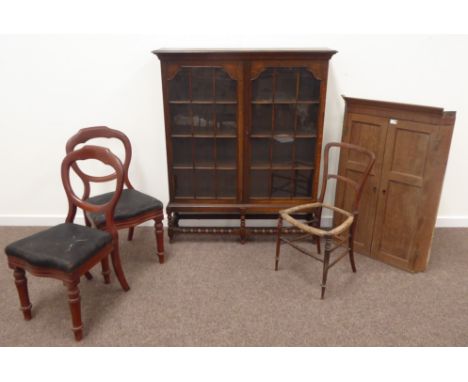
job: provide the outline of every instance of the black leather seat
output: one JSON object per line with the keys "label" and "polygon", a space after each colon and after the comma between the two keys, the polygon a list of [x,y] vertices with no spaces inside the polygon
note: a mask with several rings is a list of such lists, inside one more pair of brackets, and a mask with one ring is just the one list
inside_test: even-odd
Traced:
{"label": "black leather seat", "polygon": [[[143,214],[150,211],[163,208],[163,203],[157,199],[138,191],[134,189],[124,189],[116,206],[114,214],[114,221],[118,222],[124,220]],[[107,202],[111,199],[113,192],[95,196],[86,200],[93,204],[103,204]],[[105,216],[101,213],[95,213],[89,212],[88,216],[98,227],[105,223]]]}
{"label": "black leather seat", "polygon": [[108,244],[112,242],[112,235],[107,232],[71,223],[64,223],[41,232],[37,233],[8,245],[5,250],[7,255],[20,258],[35,266],[52,268],[68,272],[72,271],[84,263]]}

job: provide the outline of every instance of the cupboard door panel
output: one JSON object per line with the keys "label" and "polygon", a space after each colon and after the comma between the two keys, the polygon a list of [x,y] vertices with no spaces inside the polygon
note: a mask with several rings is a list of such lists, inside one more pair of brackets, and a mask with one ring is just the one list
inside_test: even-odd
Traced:
{"label": "cupboard door panel", "polygon": [[[368,255],[371,253],[372,235],[377,207],[378,191],[381,175],[387,129],[387,119],[379,117],[351,113],[347,115],[344,126],[342,141],[360,146],[370,150],[376,155],[376,161],[363,190],[359,208],[359,212],[354,244],[356,252]],[[340,156],[339,174],[343,175],[357,181],[361,178],[367,163],[367,157],[360,153],[343,151]],[[335,204],[339,207],[352,212],[352,206],[355,196],[355,189],[349,185],[343,182],[338,182],[337,187]],[[338,213],[335,217],[335,224],[340,224],[344,218]]]}
{"label": "cupboard door panel", "polygon": [[418,239],[418,231],[421,217],[425,212],[421,203],[424,192],[423,187],[425,178],[431,175],[430,171],[426,171],[431,149],[431,126],[419,123],[401,120],[389,125],[381,184],[375,224],[372,251],[373,256],[400,267],[412,270],[415,257],[415,244]]}

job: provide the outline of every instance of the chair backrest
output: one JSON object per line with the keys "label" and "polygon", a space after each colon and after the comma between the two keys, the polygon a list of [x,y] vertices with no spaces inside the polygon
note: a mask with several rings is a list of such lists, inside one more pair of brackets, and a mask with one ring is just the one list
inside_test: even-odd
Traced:
{"label": "chair backrest", "polygon": [[[102,138],[114,138],[120,140],[124,147],[125,151],[125,157],[123,162],[124,174],[124,185],[130,189],[134,189],[128,178],[128,172],[132,154],[132,150],[130,141],[126,135],[122,132],[105,126],[96,126],[81,129],[67,141],[66,148],[66,152],[67,154],[75,150],[77,145],[85,143],[91,139]],[[83,199],[87,199],[90,195],[90,182],[105,182],[116,178],[116,173],[103,176],[91,176],[82,171],[76,163],[71,168],[78,174],[83,181],[84,185],[84,190]]]}
{"label": "chair backrest", "polygon": [[[109,149],[104,147],[87,145],[78,150],[73,151],[67,154],[62,162],[61,171],[62,182],[66,193],[69,205],[68,215],[65,222],[73,223],[76,213],[77,207],[80,207],[85,212],[103,213],[106,218],[106,229],[114,235],[118,235],[113,218],[116,205],[121,195],[124,181],[124,168],[119,158],[112,153]],[[111,199],[106,203],[98,205],[90,203],[82,198],[79,198],[74,192],[70,180],[70,168],[76,165],[76,161],[87,160],[92,159],[97,160],[111,167],[115,170],[115,175],[111,180],[116,179],[116,186],[115,191]],[[78,173],[84,184],[90,180],[85,179]]]}
{"label": "chair backrest", "polygon": [[[375,162],[375,154],[372,152],[360,146],[342,142],[330,142],[325,146],[324,159],[324,165],[321,190],[318,202],[323,203],[327,187],[328,181],[335,178],[337,182],[341,181],[346,183],[355,189],[355,197],[352,206],[352,213],[357,214],[362,193],[365,183]],[[359,182],[343,175],[333,174],[329,174],[329,161],[330,151],[333,147],[361,153],[368,157],[368,160],[362,172],[362,176]]]}

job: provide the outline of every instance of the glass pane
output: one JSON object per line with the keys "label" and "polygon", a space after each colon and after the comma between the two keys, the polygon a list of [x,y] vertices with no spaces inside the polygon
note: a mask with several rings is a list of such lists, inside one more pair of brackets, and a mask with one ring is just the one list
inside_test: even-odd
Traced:
{"label": "glass pane", "polygon": [[315,146],[316,144],[315,139],[296,139],[296,161],[298,165],[314,166],[315,160]]}
{"label": "glass pane", "polygon": [[196,184],[196,197],[210,197],[215,198],[215,170],[195,170]]}
{"label": "glass pane", "polygon": [[260,134],[271,133],[272,127],[272,105],[266,105],[252,104],[252,134]]}
{"label": "glass pane", "polygon": [[194,193],[193,192],[193,174],[192,170],[174,170],[173,172],[175,187],[175,197],[193,197]]}
{"label": "glass pane", "polygon": [[312,193],[312,188],[314,172],[313,170],[295,170],[296,180],[296,184],[295,197],[310,197]]}
{"label": "glass pane", "polygon": [[237,82],[229,77],[229,75],[222,69],[216,69],[215,74],[215,85],[216,99],[219,101],[237,101]]}
{"label": "glass pane", "polygon": [[237,136],[237,105],[216,105],[216,118],[217,134],[224,134],[232,136]]}
{"label": "glass pane", "polygon": [[217,149],[217,165],[222,166],[235,166],[237,157],[236,154],[237,141],[234,139],[225,139],[216,139]]}
{"label": "glass pane", "polygon": [[273,69],[265,69],[257,78],[252,81],[252,100],[267,100],[271,101],[273,94]]}
{"label": "glass pane", "polygon": [[320,97],[320,81],[315,78],[307,69],[302,68],[300,72],[300,80],[299,93],[298,100],[318,100]]}
{"label": "glass pane", "polygon": [[172,134],[191,134],[191,116],[190,105],[178,105],[172,104],[171,106],[170,104],[171,125]]}
{"label": "glass pane", "polygon": [[317,134],[316,126],[318,114],[318,104],[297,104],[297,112],[296,116],[297,120],[297,133]]}
{"label": "glass pane", "polygon": [[250,193],[252,197],[269,197],[269,189],[270,171],[268,170],[264,171],[254,170],[251,171],[250,184]]}
{"label": "glass pane", "polygon": [[260,139],[256,138],[251,140],[251,164],[254,165],[269,166],[270,160],[269,152],[270,143],[270,139]]}
{"label": "glass pane", "polygon": [[292,150],[294,141],[292,137],[279,137],[279,138],[275,136],[273,140],[273,159],[272,161],[274,165],[292,165]]}
{"label": "glass pane", "polygon": [[192,142],[191,138],[173,138],[172,141],[173,162],[174,166],[192,166]]}
{"label": "glass pane", "polygon": [[214,98],[213,89],[214,91],[214,76],[214,68],[208,68],[204,67],[200,68],[192,68],[192,101],[213,100]]}
{"label": "glass pane", "polygon": [[287,101],[294,102],[296,99],[297,77],[298,68],[276,68],[276,82],[275,101]]}
{"label": "glass pane", "polygon": [[189,100],[189,84],[190,68],[182,68],[175,76],[173,79],[169,81],[169,97],[170,101],[178,101],[182,100],[185,101]]}
{"label": "glass pane", "polygon": [[218,196],[223,197],[236,197],[236,186],[237,182],[236,177],[236,170],[217,170]]}
{"label": "glass pane", "polygon": [[293,175],[292,171],[277,171],[272,171],[272,197],[291,197],[293,188]]}
{"label": "glass pane", "polygon": [[294,125],[295,105],[293,104],[291,105],[275,105],[275,133],[294,133]]}
{"label": "glass pane", "polygon": [[207,105],[202,105],[192,104],[193,122],[194,130],[194,135],[201,134],[210,134],[214,135],[214,130],[213,125],[214,117],[213,113],[214,111],[213,106],[209,104]]}
{"label": "glass pane", "polygon": [[214,139],[195,139],[195,166],[214,166]]}

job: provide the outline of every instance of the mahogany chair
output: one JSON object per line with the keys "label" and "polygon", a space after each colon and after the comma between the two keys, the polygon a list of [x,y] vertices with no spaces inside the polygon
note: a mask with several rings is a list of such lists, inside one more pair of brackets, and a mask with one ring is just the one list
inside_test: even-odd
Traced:
{"label": "mahogany chair", "polygon": [[[113,214],[123,186],[124,170],[120,160],[105,148],[94,146],[86,146],[81,149],[68,154],[62,162],[61,171],[62,180],[69,204],[68,214],[65,223],[56,226],[17,241],[7,246],[5,250],[8,260],[9,267],[14,270],[14,276],[23,315],[25,320],[30,320],[32,316],[25,271],[40,277],[51,277],[62,281],[68,290],[68,298],[72,319],[74,336],[77,341],[82,339],[82,326],[79,287],[80,277],[100,262],[102,266],[102,273],[106,284],[110,283],[110,274],[108,257],[110,253],[115,273],[124,291],[128,291],[129,287],[122,269],[119,255],[118,232],[113,219]],[[96,159],[115,169],[116,189],[113,197],[103,204],[97,205],[81,199],[75,195],[70,183],[70,167],[74,165],[77,160]],[[77,207],[89,212],[102,213],[106,220],[106,230],[100,230],[80,225],[74,224]]]}
{"label": "mahogany chair", "polygon": [[[129,229],[128,234],[128,240],[131,241],[133,237],[134,227],[147,221],[151,220],[155,220],[155,230],[157,253],[160,264],[164,263],[164,232],[162,222],[164,218],[163,205],[159,200],[134,189],[129,179],[128,172],[132,154],[132,150],[130,141],[124,133],[104,126],[96,126],[82,129],[76,134],[69,139],[66,145],[66,152],[70,153],[80,144],[96,138],[114,138],[120,140],[125,149],[125,158],[123,163],[124,171],[124,188],[116,206],[114,217],[115,224],[118,229]],[[76,164],[73,168],[85,181],[85,186],[83,199],[93,203],[101,204],[110,200],[113,196],[112,192],[90,197],[90,190],[89,181],[106,181],[109,177],[94,177],[83,173]],[[102,213],[89,212],[85,217],[87,226],[94,226],[98,228],[105,228],[106,224],[106,219]]]}
{"label": "mahogany chair", "polygon": [[[288,244],[300,252],[323,263],[323,271],[321,289],[321,299],[324,299],[328,270],[344,257],[349,255],[352,271],[356,272],[354,257],[354,237],[359,211],[359,203],[364,186],[375,161],[375,154],[364,148],[351,144],[330,142],[325,147],[325,157],[321,191],[317,202],[297,206],[281,211],[278,220],[275,265],[275,271],[278,271],[281,243]],[[350,150],[363,155],[368,159],[360,170],[361,174],[359,182],[343,175],[329,174],[329,159],[330,151],[333,147]],[[324,203],[324,199],[328,182],[331,178],[347,183],[355,192],[351,212]],[[323,208],[333,211],[335,219],[342,220],[341,224],[326,229],[319,227]],[[305,233],[294,239],[287,239],[282,236],[283,219]],[[311,238],[316,239],[317,253],[313,253],[300,246],[295,242],[306,240]],[[347,243],[346,251],[338,256],[330,262],[332,252],[341,247]],[[313,219],[303,222],[292,216],[305,213]],[[325,249],[323,259],[320,254],[320,237],[325,239]],[[332,249],[332,241],[337,241],[336,245]]]}

